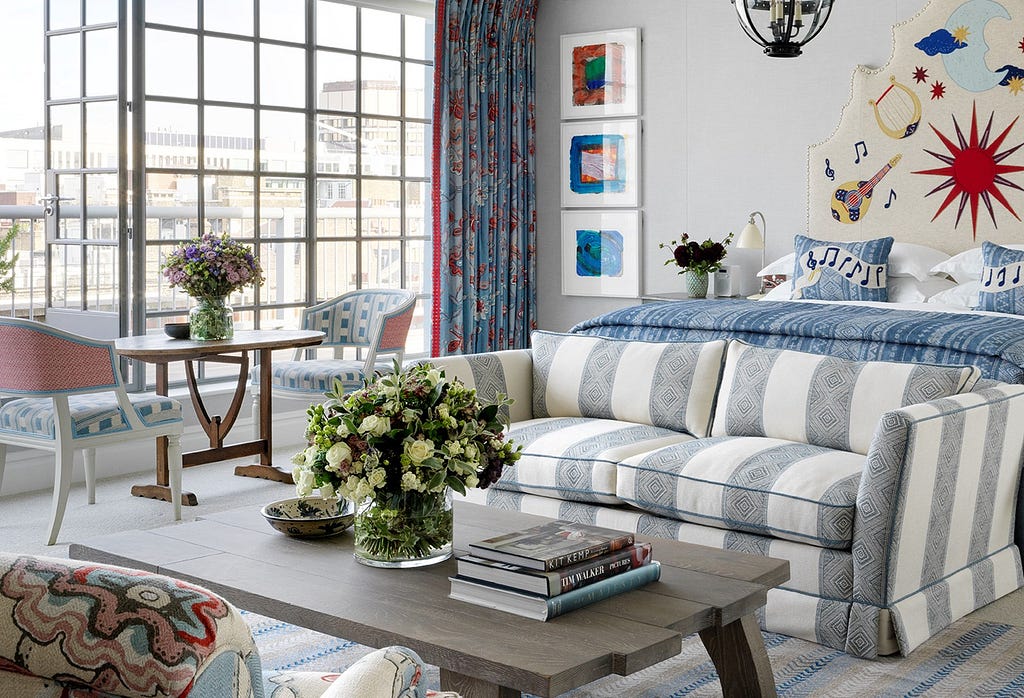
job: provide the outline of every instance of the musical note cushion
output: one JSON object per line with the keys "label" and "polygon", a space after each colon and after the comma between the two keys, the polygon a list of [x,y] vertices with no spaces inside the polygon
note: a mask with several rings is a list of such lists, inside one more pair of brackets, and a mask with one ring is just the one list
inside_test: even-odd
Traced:
{"label": "musical note cushion", "polygon": [[1005,247],[986,241],[982,246],[983,267],[976,309],[981,310],[1024,315],[1024,252]]}
{"label": "musical note cushion", "polygon": [[873,301],[887,302],[888,261],[894,240],[890,237],[854,242],[834,242],[817,240],[797,234],[794,239],[795,258],[793,299]]}

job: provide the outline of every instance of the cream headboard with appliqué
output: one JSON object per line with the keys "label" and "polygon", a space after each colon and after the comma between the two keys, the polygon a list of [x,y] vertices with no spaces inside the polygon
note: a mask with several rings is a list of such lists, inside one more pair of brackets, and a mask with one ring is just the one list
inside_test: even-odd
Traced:
{"label": "cream headboard with appliqu\u00e9", "polygon": [[826,142],[810,147],[808,234],[819,239],[854,240],[891,235],[898,241],[920,243],[953,254],[980,245],[984,239],[1003,244],[1024,242],[1024,117],[1024,39],[1024,3],[1020,0],[932,0],[918,15],[894,27],[894,52],[889,64],[879,69],[857,68],[853,76],[852,97],[834,134]]}

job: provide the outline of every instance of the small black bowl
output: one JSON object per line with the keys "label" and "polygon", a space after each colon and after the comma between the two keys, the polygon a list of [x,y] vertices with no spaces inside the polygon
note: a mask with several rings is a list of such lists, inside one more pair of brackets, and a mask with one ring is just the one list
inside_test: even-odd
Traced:
{"label": "small black bowl", "polygon": [[164,331],[166,335],[174,339],[188,339],[190,335],[190,327],[188,322],[181,322],[177,323],[168,323],[164,325]]}

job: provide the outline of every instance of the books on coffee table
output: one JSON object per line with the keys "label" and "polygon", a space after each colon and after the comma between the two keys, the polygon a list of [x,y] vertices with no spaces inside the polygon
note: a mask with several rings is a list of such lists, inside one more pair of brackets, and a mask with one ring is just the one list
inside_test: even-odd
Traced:
{"label": "books on coffee table", "polygon": [[451,598],[534,619],[545,621],[568,612],[625,592],[636,589],[660,578],[660,563],[653,561],[648,564],[553,597],[529,593],[460,577],[451,577]]}
{"label": "books on coffee table", "polygon": [[521,531],[490,538],[468,545],[474,556],[537,570],[549,571],[584,561],[634,544],[634,534],[580,523],[557,520]]}
{"label": "books on coffee table", "polygon": [[549,571],[544,571],[473,556],[458,557],[457,566],[459,578],[499,585],[521,591],[551,597],[589,585],[604,579],[651,563],[651,543],[639,543],[583,562]]}

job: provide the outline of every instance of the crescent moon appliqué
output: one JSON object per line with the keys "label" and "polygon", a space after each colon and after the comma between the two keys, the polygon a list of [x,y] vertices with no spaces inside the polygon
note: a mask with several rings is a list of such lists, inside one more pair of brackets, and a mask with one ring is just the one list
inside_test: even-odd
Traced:
{"label": "crescent moon appliqu\u00e9", "polygon": [[971,33],[966,46],[942,57],[945,68],[951,79],[963,89],[973,92],[985,92],[999,85],[1006,76],[1006,71],[993,72],[988,68],[985,58],[989,49],[984,37],[985,28],[993,18],[1012,19],[1004,6],[993,0],[969,0],[952,13],[945,27],[951,34],[961,27],[969,28]]}

